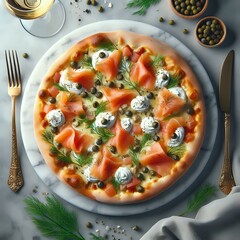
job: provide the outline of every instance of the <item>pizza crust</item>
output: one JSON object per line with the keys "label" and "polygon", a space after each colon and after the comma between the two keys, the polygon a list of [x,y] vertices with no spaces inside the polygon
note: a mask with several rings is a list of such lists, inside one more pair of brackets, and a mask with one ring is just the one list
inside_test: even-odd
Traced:
{"label": "pizza crust", "polygon": [[[60,71],[76,54],[81,54],[89,47],[93,47],[99,43],[103,39],[107,38],[114,43],[119,43],[122,45],[128,45],[137,49],[142,47],[146,47],[155,54],[159,53],[171,59],[179,68],[185,72],[185,81],[190,81],[193,88],[197,90],[198,94],[198,100],[195,106],[195,109],[201,109],[198,114],[197,125],[194,130],[194,141],[187,144],[187,152],[175,166],[172,170],[170,175],[163,177],[157,179],[155,183],[151,184],[145,189],[144,193],[134,192],[120,192],[120,194],[114,196],[110,196],[105,193],[104,189],[97,189],[93,191],[86,190],[82,185],[84,184],[81,180],[73,188],[81,194],[82,194],[97,201],[114,204],[121,204],[137,202],[152,198],[173,184],[184,174],[194,161],[201,147],[204,137],[206,122],[206,117],[203,94],[202,93],[201,88],[195,75],[187,63],[176,51],[166,44],[156,39],[147,36],[125,31],[116,31],[114,32],[100,33],[90,36],[85,39],[80,41],[68,50],[53,63],[44,77],[39,88],[40,89],[47,89],[52,83],[52,79],[55,73]],[[60,179],[62,181],[71,186],[67,180],[67,167],[55,161],[49,153],[49,144],[46,144],[42,137],[43,125],[41,116],[42,107],[42,103],[40,98],[37,95],[34,108],[34,134],[40,151],[46,163]]]}

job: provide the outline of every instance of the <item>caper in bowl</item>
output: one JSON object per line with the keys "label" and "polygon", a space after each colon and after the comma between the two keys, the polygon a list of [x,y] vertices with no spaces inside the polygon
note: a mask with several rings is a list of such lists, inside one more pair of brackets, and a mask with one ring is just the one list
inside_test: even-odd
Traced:
{"label": "caper in bowl", "polygon": [[195,28],[195,35],[197,40],[200,45],[207,47],[215,47],[220,45],[224,40],[226,36],[226,27],[222,20],[218,18],[213,16],[209,16],[202,19],[198,22]]}
{"label": "caper in bowl", "polygon": [[206,9],[208,5],[208,0],[171,0],[170,3],[172,9],[175,14],[179,16],[184,18],[191,19],[199,17]]}

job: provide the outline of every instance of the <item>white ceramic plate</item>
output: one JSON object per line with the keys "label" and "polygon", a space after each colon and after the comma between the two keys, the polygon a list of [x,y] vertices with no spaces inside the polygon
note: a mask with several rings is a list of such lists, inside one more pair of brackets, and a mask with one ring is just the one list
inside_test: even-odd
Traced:
{"label": "white ceramic plate", "polygon": [[[150,25],[138,22],[125,20],[108,20],[87,25],[76,30],[64,37],[51,47],[44,55],[38,63],[31,75],[25,90],[21,110],[21,128],[24,145],[29,159],[34,169],[45,184],[55,193],[70,203],[88,211],[101,214],[117,216],[123,216],[142,213],[163,207],[167,207],[190,189],[190,190],[200,182],[211,164],[212,160],[211,156],[216,137],[218,124],[218,114],[215,95],[211,82],[205,70],[199,61],[189,49],[174,37],[167,33],[157,28]],[[183,177],[169,188],[154,198],[141,203],[124,205],[113,205],[101,203],[87,198],[76,192],[68,186],[61,182],[45,163],[39,151],[34,138],[33,129],[33,110],[35,98],[42,78],[51,64],[58,57],[70,47],[80,40],[88,36],[99,32],[99,29],[104,29],[104,31],[125,30],[143,34],[153,37],[165,42],[174,48],[189,64],[197,76],[202,87],[206,104],[207,120],[207,129],[205,139],[197,158],[191,167]]]}

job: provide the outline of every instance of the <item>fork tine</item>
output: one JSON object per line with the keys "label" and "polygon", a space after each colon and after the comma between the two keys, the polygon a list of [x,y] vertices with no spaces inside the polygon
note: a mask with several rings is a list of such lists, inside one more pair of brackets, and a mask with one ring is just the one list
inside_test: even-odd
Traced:
{"label": "fork tine", "polygon": [[8,59],[10,58],[8,57],[9,51],[6,51],[5,49],[5,59],[7,68],[8,80],[8,84],[11,88],[12,84],[11,79],[11,74],[10,70],[9,61]]}
{"label": "fork tine", "polygon": [[21,76],[19,63],[18,58],[17,51],[15,50],[13,51],[12,52],[13,60],[14,64],[15,76],[17,86],[20,86],[21,84]]}

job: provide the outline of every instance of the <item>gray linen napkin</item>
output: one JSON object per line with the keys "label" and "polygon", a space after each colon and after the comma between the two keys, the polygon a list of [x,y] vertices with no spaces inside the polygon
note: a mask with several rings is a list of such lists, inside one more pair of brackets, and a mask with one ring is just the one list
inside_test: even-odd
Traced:
{"label": "gray linen napkin", "polygon": [[240,186],[234,187],[229,195],[221,199],[216,200],[202,207],[198,212],[195,219],[188,218],[184,217],[174,216],[167,218],[161,220],[154,225],[140,240],[236,240],[240,239]]}

